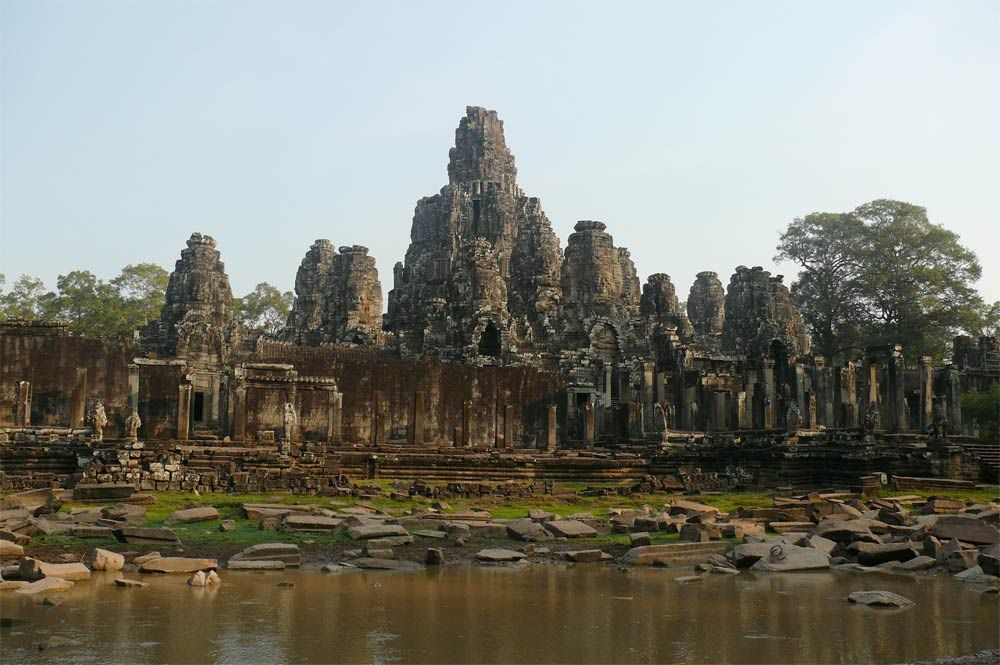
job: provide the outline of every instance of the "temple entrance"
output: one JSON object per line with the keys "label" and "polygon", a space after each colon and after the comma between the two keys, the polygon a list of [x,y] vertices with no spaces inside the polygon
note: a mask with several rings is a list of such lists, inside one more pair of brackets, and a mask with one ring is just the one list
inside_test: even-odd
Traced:
{"label": "temple entrance", "polygon": [[192,421],[196,423],[200,423],[204,421],[205,397],[205,393],[199,391],[194,393],[191,411],[192,417]]}
{"label": "temple entrance", "polygon": [[478,348],[478,354],[482,356],[499,358],[501,354],[502,342],[500,331],[491,320],[482,332]]}

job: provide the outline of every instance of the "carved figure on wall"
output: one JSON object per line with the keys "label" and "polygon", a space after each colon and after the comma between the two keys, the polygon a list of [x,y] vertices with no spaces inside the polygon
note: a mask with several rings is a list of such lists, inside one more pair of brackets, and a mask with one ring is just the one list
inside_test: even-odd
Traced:
{"label": "carved figure on wall", "polygon": [[125,421],[125,429],[128,440],[132,442],[137,442],[138,438],[138,431],[142,424],[137,408],[132,407]]}
{"label": "carved figure on wall", "polygon": [[653,417],[653,423],[654,431],[661,432],[666,431],[669,426],[667,415],[663,407],[660,403],[654,404]]}
{"label": "carved figure on wall", "polygon": [[91,418],[93,434],[94,441],[100,442],[103,441],[103,428],[107,425],[108,420],[104,406],[102,402],[97,402],[94,407]]}
{"label": "carved figure on wall", "polygon": [[689,407],[690,422],[690,426],[692,430],[696,430],[698,423],[698,417],[699,407],[697,401],[692,401]]}
{"label": "carved figure on wall", "polygon": [[790,401],[788,404],[785,415],[786,419],[786,425],[787,431],[793,434],[797,432],[799,428],[801,419],[801,414],[798,405],[795,401]]}
{"label": "carved figure on wall", "polygon": [[863,431],[867,433],[874,433],[877,427],[879,419],[879,412],[877,403],[872,400],[867,408],[864,416]]}
{"label": "carved figure on wall", "polygon": [[947,435],[947,430],[948,422],[943,398],[939,397],[933,398],[932,419],[929,433],[932,439],[937,440],[944,439]]}
{"label": "carved figure on wall", "polygon": [[292,441],[294,436],[295,426],[297,423],[297,415],[293,404],[289,402],[285,404],[283,418],[283,439],[288,442]]}

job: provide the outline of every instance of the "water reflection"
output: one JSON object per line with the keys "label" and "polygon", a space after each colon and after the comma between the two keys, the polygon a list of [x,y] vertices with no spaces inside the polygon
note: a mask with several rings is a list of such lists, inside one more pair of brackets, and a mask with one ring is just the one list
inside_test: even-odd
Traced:
{"label": "water reflection", "polygon": [[[29,624],[2,629],[0,644],[4,664],[37,658],[36,645],[48,634],[80,639],[84,646],[59,653],[60,662],[276,663],[281,662],[499,662],[880,663],[918,660],[999,647],[997,596],[984,596],[945,576],[866,575],[852,573],[710,576],[698,585],[674,585],[671,578],[692,572],[684,569],[638,570],[626,576],[612,567],[531,565],[515,568],[468,565],[410,574],[378,573],[323,574],[316,571],[276,573],[225,573],[222,587],[190,589],[182,577],[143,577],[153,584],[142,591],[116,588],[109,573],[72,588],[63,604],[55,608],[6,592],[0,599],[3,615],[27,620]],[[917,601],[917,608],[888,611],[852,606],[843,599],[851,591],[873,588],[895,591]],[[296,582],[293,588],[278,588],[281,579]]]}

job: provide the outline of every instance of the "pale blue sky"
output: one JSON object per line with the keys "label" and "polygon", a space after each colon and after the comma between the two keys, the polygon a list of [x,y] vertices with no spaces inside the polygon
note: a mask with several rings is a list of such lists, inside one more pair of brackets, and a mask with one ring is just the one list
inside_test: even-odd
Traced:
{"label": "pale blue sky", "polygon": [[642,281],[650,272],[669,272],[683,300],[698,270],[717,270],[725,284],[737,264],[771,267],[778,232],[794,217],[817,211],[844,211],[877,197],[899,198],[928,207],[932,220],[956,231],[979,255],[985,271],[979,287],[988,299],[1000,299],[1000,1],[620,3],[548,2],[61,2],[0,0],[0,216],[0,270],[11,280],[24,271],[40,276],[51,289],[58,273],[81,267],[111,278],[124,264],[150,260],[170,268],[192,230],[216,236],[237,296],[264,280],[290,290],[301,258],[315,238],[370,246],[386,290],[391,288],[392,265],[404,257],[415,202],[446,184],[447,154],[466,104],[498,109],[527,194],[539,197],[564,245],[576,219],[604,219],[619,245],[630,247]]}

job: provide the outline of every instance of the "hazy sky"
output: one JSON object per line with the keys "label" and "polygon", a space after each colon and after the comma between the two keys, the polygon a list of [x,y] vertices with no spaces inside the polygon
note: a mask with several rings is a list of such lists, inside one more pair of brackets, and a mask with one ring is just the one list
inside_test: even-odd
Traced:
{"label": "hazy sky", "polygon": [[23,272],[39,276],[53,289],[57,275],[79,267],[109,278],[127,263],[151,261],[171,268],[191,231],[216,236],[237,296],[264,280],[290,290],[301,258],[315,238],[370,246],[386,290],[391,288],[393,264],[405,253],[415,202],[446,185],[447,154],[466,104],[498,110],[526,193],[539,197],[563,245],[577,219],[605,220],[618,245],[630,248],[640,275],[667,271],[684,299],[697,271],[716,270],[725,284],[737,264],[770,267],[779,232],[792,218],[816,211],[845,211],[874,198],[896,198],[927,206],[932,220],[954,230],[978,253],[984,269],[979,287],[988,299],[1000,299],[1000,1],[618,3],[550,2],[61,2],[0,0],[0,188],[0,269],[10,282]]}

